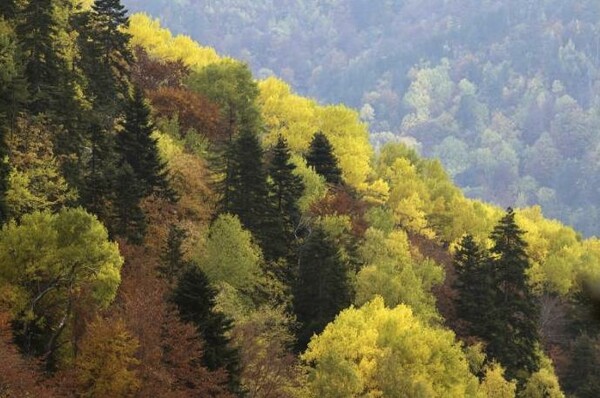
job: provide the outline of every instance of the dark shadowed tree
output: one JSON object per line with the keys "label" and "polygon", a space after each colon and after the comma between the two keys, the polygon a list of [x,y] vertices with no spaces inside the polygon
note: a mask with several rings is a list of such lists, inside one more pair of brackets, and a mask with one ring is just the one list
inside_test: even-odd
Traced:
{"label": "dark shadowed tree", "polygon": [[336,185],[343,183],[341,170],[338,164],[338,160],[333,152],[333,147],[323,132],[318,132],[313,137],[307,155],[306,154],[307,165],[314,168],[317,173],[323,176],[328,183]]}

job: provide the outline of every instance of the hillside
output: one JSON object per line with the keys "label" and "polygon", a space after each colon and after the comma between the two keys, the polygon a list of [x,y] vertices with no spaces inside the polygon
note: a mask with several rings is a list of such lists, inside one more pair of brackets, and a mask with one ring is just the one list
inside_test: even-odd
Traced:
{"label": "hillside", "polygon": [[183,32],[223,53],[247,61],[259,77],[275,74],[285,79],[300,93],[316,98],[323,103],[344,103],[361,110],[361,118],[370,123],[372,141],[378,145],[385,141],[400,139],[415,145],[424,156],[440,158],[454,180],[468,195],[504,206],[542,205],[545,214],[574,226],[588,236],[600,234],[600,213],[597,207],[599,125],[598,112],[599,54],[597,37],[600,6],[593,0],[562,2],[554,0],[450,1],[321,1],[307,0],[281,3],[263,0],[248,2],[193,0],[184,2],[127,0],[126,4],[133,10],[148,12],[176,32]]}
{"label": "hillside", "polygon": [[297,398],[385,396],[472,397],[598,396],[600,246],[598,238],[585,239],[572,228],[544,216],[540,207],[503,208],[464,196],[438,160],[425,158],[403,143],[390,142],[377,150],[369,143],[368,126],[357,111],[344,105],[324,105],[296,93],[279,77],[256,78],[245,64],[181,35],[175,35],[145,14],[128,14],[119,0],[74,1],[2,2],[0,16],[0,179],[0,397],[234,397]]}

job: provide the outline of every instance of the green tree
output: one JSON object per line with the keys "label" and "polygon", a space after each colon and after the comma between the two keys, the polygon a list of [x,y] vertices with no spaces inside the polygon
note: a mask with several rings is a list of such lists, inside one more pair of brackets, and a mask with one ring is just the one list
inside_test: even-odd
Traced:
{"label": "green tree", "polygon": [[95,217],[80,209],[64,209],[54,215],[50,211],[37,212],[23,216],[20,225],[13,221],[7,224],[0,233],[0,282],[14,289],[16,300],[14,308],[15,318],[13,325],[16,341],[25,353],[32,355],[44,355],[50,367],[57,361],[57,350],[61,347],[68,349],[70,340],[67,332],[71,330],[76,306],[90,314],[109,305],[115,297],[120,281],[120,270],[123,263],[117,244],[109,241],[106,229]]}
{"label": "green tree", "polygon": [[130,69],[133,62],[133,56],[129,46],[130,35],[125,31],[129,24],[129,19],[126,11],[120,0],[96,0],[92,6],[92,11],[84,15],[83,26],[81,40],[83,51],[83,67],[87,75],[93,77],[90,81],[90,88],[96,106],[100,107],[103,112],[107,112],[113,118],[130,97]]}
{"label": "green tree", "polygon": [[217,284],[225,283],[250,297],[260,282],[262,256],[260,249],[256,247],[252,241],[252,236],[248,231],[244,230],[238,218],[230,214],[221,214],[213,223],[210,228],[204,254],[200,260],[201,269],[205,272],[212,283]]}
{"label": "green tree", "polygon": [[119,174],[117,170],[119,158],[116,149],[116,144],[114,135],[101,127],[100,123],[92,123],[90,127],[89,136],[90,153],[87,157],[83,159],[85,168],[81,190],[81,202],[85,208],[96,215],[105,222],[109,221],[113,216],[113,209],[112,205],[115,199],[115,190],[116,178]]}
{"label": "green tree", "polygon": [[150,109],[146,103],[141,89],[136,87],[132,99],[128,101],[125,110],[125,118],[123,129],[117,136],[117,145],[123,161],[131,166],[135,178],[142,187],[143,196],[155,193],[174,200],[176,195],[169,185],[168,176],[165,163],[161,161],[157,146],[157,139],[153,138],[154,126],[151,122]]}
{"label": "green tree", "polygon": [[247,65],[236,61],[224,60],[218,63],[209,65],[192,74],[188,80],[188,86],[193,90],[201,94],[220,107],[221,119],[225,123],[227,136],[223,138],[230,143],[238,133],[245,131],[257,133],[261,126],[260,113],[256,103],[259,92],[258,88]]}
{"label": "green tree", "polygon": [[130,164],[126,161],[122,161],[119,166],[118,171],[114,187],[115,191],[114,210],[114,220],[110,220],[113,227],[113,232],[128,239],[128,241],[135,244],[142,244],[146,233],[147,224],[146,217],[141,207],[140,203],[145,195],[145,187],[136,174]]}
{"label": "green tree", "polygon": [[226,191],[222,192],[221,205],[221,210],[238,216],[243,226],[251,232],[258,240],[263,248],[268,247],[268,240],[273,229],[273,207],[269,195],[269,188],[267,180],[267,174],[263,162],[264,153],[259,141],[257,134],[249,130],[243,130],[234,141],[227,153],[229,168],[227,172],[228,183],[223,187]]}
{"label": "green tree", "polygon": [[65,27],[60,24],[57,13],[69,5],[54,0],[28,1],[20,13],[19,22],[16,27],[20,47],[23,53],[24,67],[24,74],[27,80],[29,94],[28,108],[33,114],[44,113],[60,113],[64,106],[62,102],[73,96],[73,92],[66,92],[70,87],[67,58],[58,40],[61,35],[66,34]]}
{"label": "green tree", "polygon": [[176,305],[182,320],[194,325],[205,342],[204,353],[202,360],[204,365],[211,370],[216,370],[220,368],[226,368],[229,374],[230,386],[236,391],[239,387],[239,356],[237,350],[231,347],[231,342],[227,335],[232,327],[232,322],[222,313],[215,309],[216,290],[212,287],[206,274],[195,264],[191,264],[181,275],[172,295],[172,301]]}
{"label": "green tree", "polygon": [[488,342],[487,350],[489,357],[501,363],[506,369],[507,377],[516,378],[521,384],[531,374],[538,370],[540,359],[537,352],[539,341],[537,323],[539,316],[539,305],[529,286],[526,272],[530,267],[530,261],[526,251],[527,245],[523,238],[524,233],[515,222],[515,212],[509,207],[506,214],[495,227],[490,237],[493,242],[491,252],[493,257],[492,270],[495,288],[493,294],[494,304],[489,310],[489,321],[484,337]]}
{"label": "green tree", "polygon": [[592,398],[600,395],[600,347],[597,340],[585,335],[581,335],[572,344],[572,361],[567,370],[567,373],[564,379],[564,383],[565,391],[577,397],[584,398]]}
{"label": "green tree", "polygon": [[19,117],[16,121],[13,133],[8,135],[9,162],[11,166],[9,181],[10,187],[6,195],[6,201],[9,216],[18,220],[23,214],[46,210],[56,211],[76,201],[77,197],[76,191],[68,185],[60,170],[60,164],[58,158],[55,154],[52,139],[58,129],[46,117],[38,116],[31,117]]}
{"label": "green tree", "polygon": [[[271,151],[268,172],[270,179],[271,187],[270,187],[272,199],[274,203],[275,215],[276,234],[270,237],[267,245],[265,245],[265,256],[268,258],[283,258],[290,259],[294,250],[295,233],[300,219],[301,213],[297,203],[304,193],[304,185],[300,176],[294,174],[296,167],[291,161],[291,153],[286,141],[281,135],[276,144]],[[289,278],[287,282],[292,282]]]}
{"label": "green tree", "polygon": [[175,224],[171,224],[165,245],[161,254],[161,263],[158,268],[159,273],[170,282],[176,279],[183,270],[184,270],[188,263],[185,259],[185,253],[183,249],[183,245],[188,235],[187,231],[183,228]]}
{"label": "green tree", "polygon": [[4,0],[0,5],[0,16],[2,16],[5,20],[9,20],[13,18],[14,18],[15,14],[16,14],[17,8],[16,0]]}
{"label": "green tree", "polygon": [[314,135],[309,147],[307,155],[306,154],[307,165],[314,168],[317,173],[323,176],[328,183],[336,185],[342,183],[342,172],[338,165],[338,161],[333,152],[333,147],[325,135],[324,133],[319,132]]}
{"label": "green tree", "polygon": [[300,325],[297,335],[299,349],[304,349],[313,334],[321,332],[328,323],[332,321],[339,312],[350,305],[353,299],[353,290],[349,276],[349,269],[342,260],[338,249],[322,228],[316,227],[299,250],[298,271],[298,276],[293,290],[294,294],[293,307]]}
{"label": "green tree", "polygon": [[491,264],[487,255],[474,240],[471,235],[465,235],[456,250],[453,263],[457,276],[453,287],[459,292],[456,301],[457,316],[466,322],[466,333],[471,336],[485,336],[485,329],[489,322],[490,310],[494,305],[492,293],[494,288],[493,284]]}

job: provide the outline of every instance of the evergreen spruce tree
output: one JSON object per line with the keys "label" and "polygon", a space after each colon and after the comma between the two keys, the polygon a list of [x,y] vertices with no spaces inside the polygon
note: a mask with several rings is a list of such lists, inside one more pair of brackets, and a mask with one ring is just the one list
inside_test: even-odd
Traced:
{"label": "evergreen spruce tree", "polygon": [[125,30],[129,24],[129,19],[126,11],[120,0],[96,0],[93,5],[91,13],[87,14],[82,22],[86,25],[81,40],[84,56],[83,67],[87,74],[95,77],[89,81],[92,94],[95,98],[95,105],[99,107],[104,111],[115,116],[129,98],[130,86],[130,70],[134,59],[129,46],[130,35]]}
{"label": "evergreen spruce tree", "polygon": [[86,169],[81,186],[81,202],[87,210],[96,215],[105,223],[113,216],[113,209],[112,204],[115,199],[115,189],[118,166],[119,161],[115,147],[115,141],[114,136],[101,128],[100,123],[92,122],[90,126],[89,138],[90,150],[89,157],[85,159]]}
{"label": "evergreen spruce tree", "polygon": [[173,223],[170,227],[169,232],[165,246],[161,255],[161,263],[158,269],[159,273],[170,282],[171,282],[177,278],[182,270],[188,265],[184,258],[185,253],[183,252],[182,246],[187,236],[186,230]]}
{"label": "evergreen spruce tree", "polygon": [[154,127],[151,121],[150,110],[140,89],[136,88],[132,99],[128,102],[125,112],[124,130],[118,134],[117,139],[118,150],[124,160],[132,167],[134,175],[143,188],[144,196],[155,193],[172,200],[176,200],[176,194],[170,187],[165,163],[160,160],[156,139],[152,137]]}
{"label": "evergreen spruce tree", "polygon": [[119,167],[115,188],[115,196],[116,198],[114,206],[115,210],[115,228],[114,232],[119,235],[127,238],[129,242],[136,244],[142,244],[145,236],[147,224],[145,215],[140,205],[145,193],[143,186],[128,162],[122,161]]}
{"label": "evergreen spruce tree", "polygon": [[331,322],[340,311],[346,308],[352,303],[353,295],[351,284],[348,275],[348,268],[342,260],[338,249],[332,241],[321,228],[315,228],[307,239],[306,243],[299,249],[298,276],[294,288],[294,311],[300,324],[297,336],[299,350],[304,350],[313,334],[322,332],[327,324]]}
{"label": "evergreen spruce tree", "polygon": [[217,292],[210,284],[206,274],[195,264],[191,264],[180,277],[172,296],[173,303],[177,306],[181,319],[185,322],[193,324],[206,344],[204,348],[203,364],[212,371],[224,367],[229,373],[230,386],[233,391],[239,391],[239,376],[240,368],[238,351],[231,347],[231,343],[227,335],[232,326],[232,322],[223,314],[215,310],[215,299]]}
{"label": "evergreen spruce tree", "polygon": [[487,327],[489,331],[488,340],[487,352],[489,357],[501,363],[506,369],[506,375],[510,378],[516,378],[522,385],[528,375],[538,370],[540,360],[536,352],[539,342],[537,324],[539,316],[539,305],[528,284],[526,272],[530,268],[530,263],[526,250],[526,243],[523,238],[524,233],[516,224],[514,211],[510,208],[494,229],[490,237],[494,243],[491,252],[493,256],[492,267],[495,289],[493,297],[494,305],[490,310],[489,317],[490,321]]}
{"label": "evergreen spruce tree", "polygon": [[56,43],[60,31],[56,17],[55,0],[37,0],[27,2],[20,15],[16,31],[20,41],[20,46],[23,52],[24,66],[24,74],[28,82],[29,94],[28,110],[34,114],[45,113],[49,114],[59,109],[61,96],[59,92],[66,83],[67,65]]}
{"label": "evergreen spruce tree", "polygon": [[228,158],[228,170],[226,171],[229,182],[223,186],[227,191],[222,194],[221,208],[223,212],[227,212],[238,216],[243,226],[251,232],[259,241],[262,249],[268,246],[267,241],[272,234],[273,226],[273,208],[269,195],[269,190],[265,168],[263,164],[263,151],[257,135],[251,131],[245,130],[238,135],[229,148],[226,154]]}
{"label": "evergreen spruce tree", "polygon": [[471,235],[466,235],[461,241],[455,253],[453,262],[456,274],[455,288],[459,294],[456,300],[457,316],[466,322],[466,333],[470,336],[488,337],[486,327],[489,323],[490,308],[494,306],[493,297],[494,286],[493,284],[491,264],[487,255],[477,244]]}
{"label": "evergreen spruce tree", "polygon": [[6,20],[10,20],[14,18],[16,13],[16,0],[3,0],[0,4],[0,17],[2,17]]}
{"label": "evergreen spruce tree", "polygon": [[564,378],[564,386],[565,392],[572,394],[572,396],[580,398],[595,398],[600,396],[600,345],[597,338],[594,339],[584,334],[578,337],[573,344],[572,351],[572,360],[567,369],[567,372]]}
{"label": "evergreen spruce tree", "polygon": [[0,227],[8,221],[8,211],[6,199],[6,196],[9,189],[9,177],[11,169],[8,159],[9,151],[6,142],[6,129],[0,125]]}
{"label": "evergreen spruce tree", "polygon": [[[285,259],[290,264],[295,263],[295,232],[301,216],[298,206],[298,201],[304,190],[304,185],[301,178],[294,174],[295,166],[292,162],[289,148],[285,139],[280,136],[277,143],[271,151],[268,172],[270,179],[271,200],[274,208],[273,235],[269,238],[267,246],[264,250],[265,256],[268,260]],[[285,267],[280,270],[285,274],[278,276],[286,285],[291,286],[293,279],[289,267]]]}
{"label": "evergreen spruce tree", "polygon": [[313,167],[317,173],[323,176],[328,183],[336,185],[343,183],[341,170],[338,165],[338,161],[333,152],[333,147],[323,132],[319,132],[314,135],[310,145],[308,153],[306,157],[307,165]]}

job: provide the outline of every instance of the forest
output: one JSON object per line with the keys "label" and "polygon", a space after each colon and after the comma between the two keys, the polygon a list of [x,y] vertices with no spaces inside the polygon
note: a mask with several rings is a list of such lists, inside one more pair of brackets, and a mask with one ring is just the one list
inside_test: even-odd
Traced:
{"label": "forest", "polygon": [[469,197],[482,199],[504,207],[542,206],[546,214],[576,228],[587,236],[600,235],[600,212],[597,201],[600,135],[593,133],[599,129],[600,53],[600,4],[594,0],[418,0],[309,0],[278,2],[270,0],[241,1],[237,0],[199,0],[177,1],[153,0],[124,0],[132,10],[148,12],[176,32],[188,34],[222,53],[247,61],[259,77],[280,76],[302,94],[311,96],[325,103],[345,103],[361,111],[361,118],[370,124],[372,141],[377,147],[390,140],[408,143],[424,156],[439,158],[453,179]]}
{"label": "forest", "polygon": [[363,397],[590,398],[600,396],[600,241],[546,216],[540,206],[502,207],[466,196],[439,160],[423,157],[407,142],[370,143],[369,127],[359,111],[344,105],[325,105],[297,94],[283,79],[253,75],[247,63],[226,56],[183,35],[175,35],[146,13],[130,14],[120,0],[3,0],[0,4],[0,378],[0,397],[251,397],[278,398]]}

